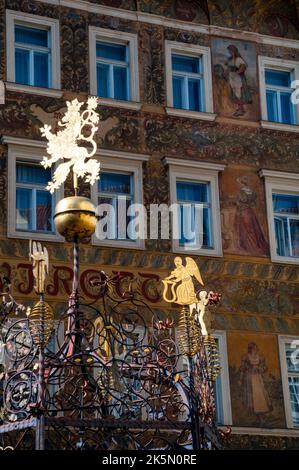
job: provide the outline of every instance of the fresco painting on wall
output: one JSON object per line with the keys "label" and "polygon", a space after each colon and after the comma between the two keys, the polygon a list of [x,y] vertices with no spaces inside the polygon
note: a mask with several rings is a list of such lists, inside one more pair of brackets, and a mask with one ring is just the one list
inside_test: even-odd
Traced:
{"label": "fresco painting on wall", "polygon": [[[231,168],[226,170],[222,177],[222,209],[221,213],[223,228],[223,249],[229,252],[239,254],[245,254],[255,256],[266,256],[269,250],[268,243],[266,239],[267,228],[265,223],[266,215],[264,212],[264,196],[262,184],[260,179],[254,170],[250,169],[246,170],[242,169]],[[228,184],[230,189],[229,193],[225,190]]]}
{"label": "fresco painting on wall", "polygon": [[269,427],[269,428],[285,426],[284,408],[280,374],[279,356],[276,336],[272,335],[259,335],[240,333],[230,333],[228,336],[228,346],[230,382],[232,402],[233,420],[233,424],[239,426]]}
{"label": "fresco painting on wall", "polygon": [[235,117],[252,120],[258,120],[258,104],[257,81],[256,54],[256,50],[255,45],[247,42],[236,41],[221,39],[214,39],[212,42],[213,69],[215,82],[215,102],[217,107],[216,112],[222,116]]}

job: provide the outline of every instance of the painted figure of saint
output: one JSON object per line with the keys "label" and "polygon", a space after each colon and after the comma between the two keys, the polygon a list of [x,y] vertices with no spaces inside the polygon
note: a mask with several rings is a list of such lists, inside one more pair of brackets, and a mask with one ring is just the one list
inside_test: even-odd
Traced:
{"label": "painted figure of saint", "polygon": [[237,104],[237,108],[233,115],[236,116],[243,116],[246,112],[244,104],[252,103],[252,97],[249,86],[248,87],[246,76],[247,63],[246,62],[241,55],[237,47],[233,45],[229,45],[227,48],[230,54],[228,60],[225,64],[227,68],[227,76],[230,87],[232,101]]}
{"label": "painted figure of saint", "polygon": [[245,175],[236,179],[240,186],[240,191],[236,202],[237,208],[234,224],[236,238],[238,242],[240,250],[253,255],[264,255],[268,253],[268,244],[264,236],[254,209],[256,206],[256,194],[249,185],[247,176]]}
{"label": "painted figure of saint", "polygon": [[265,413],[269,413],[272,409],[269,396],[266,389],[263,376],[267,369],[264,357],[262,355],[259,351],[258,347],[255,342],[248,343],[248,352],[242,357],[242,361],[240,369],[242,387],[243,397],[243,404],[249,412],[255,414],[260,424],[264,423]]}

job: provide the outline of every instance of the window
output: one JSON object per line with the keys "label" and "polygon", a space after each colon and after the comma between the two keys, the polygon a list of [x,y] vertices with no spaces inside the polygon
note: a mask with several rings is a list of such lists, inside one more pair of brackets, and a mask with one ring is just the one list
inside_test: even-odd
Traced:
{"label": "window", "polygon": [[[133,248],[144,248],[143,224],[141,228],[141,237],[136,236],[133,224],[136,220],[143,220],[143,213],[136,215],[134,204],[143,204],[142,189],[142,162],[147,160],[149,157],[144,155],[121,153],[109,150],[100,150],[101,169],[99,182],[91,187],[91,196],[96,208],[101,204],[107,204],[107,207],[103,206],[98,211],[102,234],[105,238],[101,238],[95,234],[93,238],[93,244]],[[130,207],[132,211],[130,214]]]}
{"label": "window", "polygon": [[[114,215],[113,222],[109,236],[112,239],[118,239],[131,240],[130,234],[127,228],[132,218],[131,216],[127,215],[129,208],[134,201],[134,177],[133,173],[125,173],[104,171],[101,174],[100,180],[98,182],[98,204],[108,204],[112,206],[114,210]],[[122,213],[122,209],[126,212]]]}
{"label": "window", "polygon": [[266,189],[266,196],[271,256],[272,261],[288,262],[291,263],[299,263],[299,194],[298,183],[299,175],[267,170],[261,170],[260,175],[265,177]]}
{"label": "window", "polygon": [[33,164],[18,162],[16,164],[16,231],[37,231],[53,233],[54,229],[53,220],[53,203],[54,197],[49,191],[45,189],[48,182],[51,178],[51,169],[45,170],[40,166]]}
{"label": "window", "polygon": [[34,86],[45,87],[51,87],[50,66],[50,56],[51,52],[50,45],[50,39],[49,30],[28,27],[15,24],[15,79],[16,83]]}
{"label": "window", "polygon": [[30,87],[60,89],[60,68],[59,35],[59,21],[54,19],[7,10],[7,80],[15,84],[8,83],[8,88],[18,89],[26,91],[30,91]]}
{"label": "window", "polygon": [[[33,146],[30,145],[32,141],[25,142],[26,140],[4,136],[2,141],[8,145],[8,236],[18,238],[33,238],[39,240],[63,240],[56,232],[53,218],[56,201],[63,197],[63,188],[61,188],[53,195],[45,188],[51,179],[52,169],[45,170],[40,164],[43,156],[43,143],[38,143],[34,142]],[[40,144],[40,149],[36,146]]]}
{"label": "window", "polygon": [[170,193],[172,208],[172,219],[173,251],[216,256],[222,256],[220,214],[218,180],[218,173],[224,169],[223,165],[212,164],[204,162],[189,162],[185,160],[175,159],[166,157],[164,162],[169,165],[170,185]]}
{"label": "window", "polygon": [[299,194],[292,194],[274,193],[273,191],[272,198],[275,230],[276,250],[278,256],[287,256],[299,258]]}
{"label": "window", "polygon": [[167,106],[167,114],[182,115],[203,119],[214,120],[216,116],[213,114],[213,106],[212,85],[211,66],[210,49],[202,46],[179,43],[179,42],[166,41],[165,45],[166,63]]}
{"label": "window", "polygon": [[284,397],[287,426],[290,428],[299,428],[299,337],[280,337],[279,340],[282,378]]}
{"label": "window", "polygon": [[280,124],[287,125],[294,125],[298,123],[297,108],[291,101],[291,96],[294,90],[292,87],[292,81],[298,79],[299,75],[299,71],[297,63],[280,59],[275,59],[264,57],[259,57],[260,87],[262,119],[262,126],[267,127],[276,126]]}
{"label": "window", "polygon": [[130,100],[129,77],[129,69],[128,46],[119,44],[112,44],[101,42],[96,43],[97,91],[98,97],[103,97],[124,100]]}
{"label": "window", "polygon": [[89,27],[90,63],[90,92],[94,95],[98,95],[103,103],[107,102],[110,105],[114,105],[126,107],[140,108],[139,97],[138,58],[138,50],[137,35],[118,31],[114,31],[93,27]]}
{"label": "window", "polygon": [[295,124],[294,107],[291,101],[291,96],[293,89],[291,88],[292,76],[291,72],[269,69],[265,69],[266,94],[267,108],[267,116],[269,121],[270,121],[288,124]]}
{"label": "window", "polygon": [[204,182],[181,180],[177,179],[176,183],[177,201],[180,206],[179,219],[180,236],[179,245],[183,247],[186,246],[193,246],[196,242],[195,237],[191,239],[185,238],[184,227],[186,223],[188,223],[187,217],[191,223],[191,227],[192,231],[195,231],[195,205],[200,203],[203,207],[203,233],[202,248],[210,249],[213,248],[212,226],[211,211],[211,191],[209,182]]}
{"label": "window", "polygon": [[186,109],[204,112],[203,88],[202,57],[192,57],[176,55],[172,54],[172,72],[173,94],[173,107],[181,109]]}

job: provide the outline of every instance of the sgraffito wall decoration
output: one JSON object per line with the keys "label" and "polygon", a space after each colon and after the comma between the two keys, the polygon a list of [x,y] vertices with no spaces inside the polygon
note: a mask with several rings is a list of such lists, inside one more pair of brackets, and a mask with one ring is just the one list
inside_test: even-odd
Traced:
{"label": "sgraffito wall decoration", "polygon": [[221,211],[223,248],[225,252],[240,254],[250,254],[253,256],[269,256],[268,231],[266,222],[267,218],[265,207],[264,183],[258,175],[255,169],[251,167],[228,167],[223,173],[221,177]]}
{"label": "sgraffito wall decoration", "polygon": [[156,0],[140,0],[140,7],[141,11],[145,12],[177,19],[178,20],[191,22],[205,24],[209,24],[209,17],[207,1],[205,0],[168,0],[164,1]]}
{"label": "sgraffito wall decoration", "polygon": [[232,332],[228,334],[228,346],[229,368],[233,424],[237,426],[252,426],[272,428],[281,428],[285,427],[285,423],[284,406],[281,381],[277,337],[274,335],[257,335],[245,333],[234,333]]}
{"label": "sgraffito wall decoration", "polygon": [[287,37],[295,39],[299,37],[298,22],[298,12],[296,8],[295,3],[290,0],[257,0],[243,0],[241,3],[234,0],[208,0],[209,11],[211,24],[218,26],[223,26],[248,31],[252,31],[280,37]]}
{"label": "sgraffito wall decoration", "polygon": [[224,39],[212,39],[212,46],[213,71],[214,81],[214,92],[216,111],[219,115],[230,117],[235,117],[253,120],[257,120],[259,115],[258,96],[257,82],[256,49],[253,43]]}

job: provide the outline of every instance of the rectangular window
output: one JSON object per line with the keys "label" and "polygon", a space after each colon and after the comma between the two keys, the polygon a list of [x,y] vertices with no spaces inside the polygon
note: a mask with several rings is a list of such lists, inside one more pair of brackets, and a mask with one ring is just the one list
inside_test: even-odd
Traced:
{"label": "rectangular window", "polygon": [[102,42],[97,42],[96,47],[96,60],[97,82],[97,94],[101,97],[123,100],[130,100],[129,71],[129,53],[127,45]]}
{"label": "rectangular window", "polygon": [[138,39],[137,34],[128,33],[121,31],[112,30],[90,26],[89,29],[89,57],[90,79],[90,94],[99,96],[101,103],[124,108],[135,109],[140,109],[139,80],[138,69],[139,65],[138,58]]}
{"label": "rectangular window", "polygon": [[299,79],[299,67],[298,62],[289,60],[263,56],[258,56],[259,70],[260,95],[261,113],[261,125],[263,128],[278,129],[297,132],[298,118],[298,105],[292,102],[292,95],[295,89],[295,84]]}
{"label": "rectangular window", "polygon": [[[6,37],[7,59],[7,88],[12,89],[51,96],[55,95],[54,89],[59,90],[61,85],[60,80],[60,52],[59,29],[59,20],[51,18],[39,16],[11,10],[6,10]],[[36,90],[31,89],[36,86]]]}
{"label": "rectangular window", "polygon": [[[211,207],[210,184],[206,182],[197,182],[177,180],[176,185],[177,201],[180,206],[179,217],[179,224],[180,236],[179,245],[182,247],[193,246],[197,243],[195,237],[190,238],[189,233],[190,228],[190,234],[198,229],[202,229],[203,235],[201,248],[208,249],[213,248],[212,230]],[[196,227],[195,222],[196,204],[200,204],[202,207],[202,227]]]}
{"label": "rectangular window", "polygon": [[273,192],[272,195],[272,199],[274,219],[276,250],[278,256],[299,258],[299,194],[289,194]]}
{"label": "rectangular window", "polygon": [[173,94],[173,106],[176,108],[202,112],[205,111],[203,91],[203,82],[202,59],[200,56],[196,57],[173,54],[172,57],[172,72]]}
{"label": "rectangular window", "polygon": [[127,215],[128,209],[133,202],[134,204],[134,179],[132,173],[111,172],[103,171],[98,184],[98,204],[107,204],[111,206],[114,211],[110,214],[114,214],[113,221],[109,220],[110,224],[109,227],[110,227],[108,239],[124,240],[131,241],[134,235],[129,233],[129,224],[132,218],[133,217]]}
{"label": "rectangular window", "polygon": [[42,87],[51,87],[50,72],[50,60],[51,54],[49,30],[34,28],[15,24],[15,82],[21,84]]}
{"label": "rectangular window", "polygon": [[45,188],[51,178],[51,169],[46,170],[36,165],[19,162],[17,162],[16,167],[16,231],[22,231],[54,233],[53,220],[53,196]]}
{"label": "rectangular window", "polygon": [[282,378],[284,397],[287,426],[290,428],[299,428],[299,338],[291,337],[280,337],[279,340]]}
{"label": "rectangular window", "polygon": [[294,106],[291,101],[291,97],[293,90],[291,86],[291,83],[293,79],[291,71],[287,71],[271,69],[265,69],[266,98],[267,108],[267,116],[269,121],[287,124],[295,124],[295,117]]}

